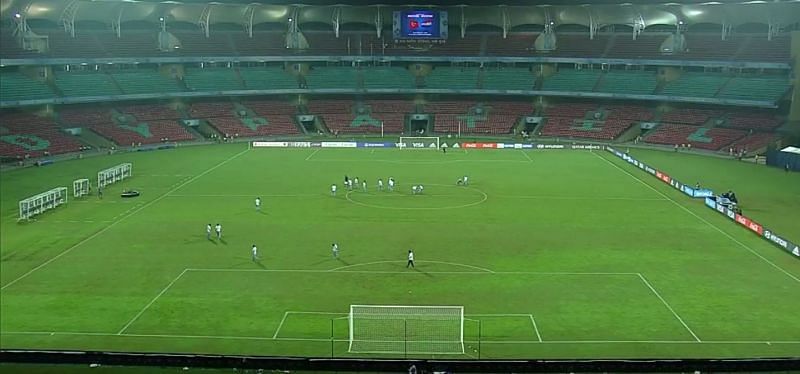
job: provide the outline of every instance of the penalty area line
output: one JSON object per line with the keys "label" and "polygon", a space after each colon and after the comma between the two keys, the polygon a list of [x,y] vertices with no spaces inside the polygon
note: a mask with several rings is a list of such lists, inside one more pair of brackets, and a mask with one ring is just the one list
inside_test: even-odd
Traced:
{"label": "penalty area line", "polygon": [[273,339],[277,339],[277,338],[282,327],[286,319],[290,312],[285,312],[274,334],[272,338]]}
{"label": "penalty area line", "polygon": [[683,326],[693,337],[697,342],[703,342],[672,307],[649,282],[641,273],[637,273],[639,278],[652,292],[663,304]]}
{"label": "penalty area line", "polygon": [[647,183],[640,178],[600,155],[594,152],[589,152],[620,171],[626,174],[635,180],[668,200],[683,210],[717,231],[732,241],[756,256],[795,281],[800,283],[800,277],[794,275],[789,272],[765,257],[747,245],[743,243],[722,229],[705,219],[664,193]]}
{"label": "penalty area line", "polygon": [[319,148],[315,150],[310,154],[306,157],[305,161],[309,161],[313,156],[321,150],[321,148]]}
{"label": "penalty area line", "polygon": [[117,334],[117,335],[121,335],[139,318],[164,294],[189,270],[185,269],[176,277],[165,287],[142,309],[129,321],[127,322]]}

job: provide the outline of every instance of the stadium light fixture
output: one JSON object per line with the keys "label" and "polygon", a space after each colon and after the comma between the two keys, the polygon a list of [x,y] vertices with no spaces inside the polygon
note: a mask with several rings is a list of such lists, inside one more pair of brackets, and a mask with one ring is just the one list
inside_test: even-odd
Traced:
{"label": "stadium light fixture", "polygon": [[692,10],[687,10],[686,13],[689,16],[698,16],[703,14],[704,13],[702,10],[696,9],[690,9]]}
{"label": "stadium light fixture", "polygon": [[164,20],[164,18],[163,17],[159,17],[159,21],[163,22]]}
{"label": "stadium light fixture", "polygon": [[21,18],[21,14],[19,13],[15,13],[14,16],[15,18],[19,19]]}

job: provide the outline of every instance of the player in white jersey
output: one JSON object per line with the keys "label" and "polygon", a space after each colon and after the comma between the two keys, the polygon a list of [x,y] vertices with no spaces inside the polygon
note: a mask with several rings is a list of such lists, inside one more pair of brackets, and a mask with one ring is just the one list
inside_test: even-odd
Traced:
{"label": "player in white jersey", "polygon": [[354,183],[357,188],[360,184],[359,183],[359,178],[357,177],[354,178]]}
{"label": "player in white jersey", "polygon": [[414,195],[418,194],[418,186],[416,185],[412,185],[412,194]]}
{"label": "player in white jersey", "polygon": [[339,248],[339,247],[337,243],[333,243],[332,246],[332,253],[334,258],[338,258]]}
{"label": "player in white jersey", "polygon": [[408,257],[407,267],[415,268],[414,259],[414,255],[413,250],[410,250],[409,249],[407,259]]}
{"label": "player in white jersey", "polygon": [[383,181],[382,179],[378,179],[378,184],[377,182],[378,189],[379,191],[383,191]]}
{"label": "player in white jersey", "polygon": [[221,239],[222,226],[218,223],[215,226],[216,236],[217,234],[217,239]]}
{"label": "player in white jersey", "polygon": [[469,182],[468,181],[468,176],[464,175],[466,176],[463,176],[463,184],[464,186],[468,186]]}
{"label": "player in white jersey", "polygon": [[417,188],[417,192],[418,194],[422,194],[424,188],[423,185],[418,185]]}
{"label": "player in white jersey", "polygon": [[336,196],[337,186],[336,184],[332,184],[331,187],[331,195],[335,197]]}
{"label": "player in white jersey", "polygon": [[210,223],[208,224],[207,225],[206,230],[207,236],[207,240],[211,240],[212,227]]}
{"label": "player in white jersey", "polygon": [[252,261],[256,262],[260,260],[259,256],[258,255],[258,250],[256,245],[254,243],[251,250],[251,257]]}
{"label": "player in white jersey", "polygon": [[364,192],[367,192],[367,184],[366,180],[362,180],[362,188]]}
{"label": "player in white jersey", "polygon": [[394,179],[390,177],[388,180],[388,190],[391,191],[389,192],[394,191],[394,187],[395,183]]}
{"label": "player in white jersey", "polygon": [[260,197],[257,197],[255,200],[255,205],[256,211],[261,211],[261,201]]}

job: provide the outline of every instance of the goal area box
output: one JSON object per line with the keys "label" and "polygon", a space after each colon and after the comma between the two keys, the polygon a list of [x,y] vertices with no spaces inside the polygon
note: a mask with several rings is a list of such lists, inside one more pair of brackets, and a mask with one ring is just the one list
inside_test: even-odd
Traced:
{"label": "goal area box", "polygon": [[349,325],[349,352],[354,353],[417,354],[464,354],[463,338],[464,330],[464,311],[462,306],[405,306],[383,305],[351,305],[348,317]]}

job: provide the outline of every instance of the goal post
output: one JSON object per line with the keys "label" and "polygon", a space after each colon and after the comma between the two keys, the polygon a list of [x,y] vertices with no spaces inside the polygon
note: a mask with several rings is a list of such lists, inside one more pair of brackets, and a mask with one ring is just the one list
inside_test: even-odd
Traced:
{"label": "goal post", "polygon": [[398,148],[403,149],[429,149],[438,150],[440,146],[440,137],[400,137]]}
{"label": "goal post", "polygon": [[349,352],[354,353],[419,354],[464,354],[463,338],[464,334],[464,313],[463,306],[408,306],[386,305],[351,305],[348,317],[349,325]]}
{"label": "goal post", "polygon": [[131,177],[132,175],[132,163],[125,163],[103,170],[99,171],[97,175],[97,188],[102,188],[113,183],[115,183]]}
{"label": "goal post", "polygon": [[66,204],[68,199],[68,191],[67,187],[58,187],[36,195],[19,201],[19,220],[28,220],[35,216],[56,208],[61,205]]}

